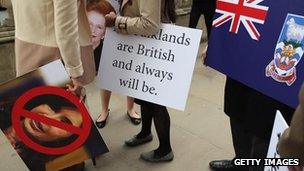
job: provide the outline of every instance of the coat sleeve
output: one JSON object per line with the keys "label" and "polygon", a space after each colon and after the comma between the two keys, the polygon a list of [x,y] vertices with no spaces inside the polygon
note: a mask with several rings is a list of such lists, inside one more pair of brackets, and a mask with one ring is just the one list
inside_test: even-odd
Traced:
{"label": "coat sleeve", "polygon": [[78,29],[78,0],[53,0],[54,6],[54,23],[56,39],[62,58],[65,64],[65,67],[69,75],[74,78],[78,77],[82,75],[84,71],[82,66],[81,57],[79,38]]}
{"label": "coat sleeve", "polygon": [[[118,16],[115,23],[115,28],[118,33],[131,34],[132,34],[153,35],[157,33],[159,29],[160,25],[161,15],[161,0],[139,0],[139,8],[140,16],[134,17],[128,17]],[[125,27],[121,27],[121,25],[125,25]]]}

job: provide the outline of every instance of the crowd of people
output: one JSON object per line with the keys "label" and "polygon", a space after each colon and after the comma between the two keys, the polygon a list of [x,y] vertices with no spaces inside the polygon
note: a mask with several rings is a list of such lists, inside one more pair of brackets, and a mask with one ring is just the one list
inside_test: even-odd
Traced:
{"label": "crowd of people", "polygon": [[[175,23],[176,19],[174,0],[120,0],[120,10],[116,11],[107,0],[64,0],[52,0],[38,1],[34,4],[24,0],[16,0],[13,4],[16,29],[16,36],[15,43],[17,76],[24,74],[50,62],[56,59],[62,59],[66,69],[72,81],[69,90],[76,93],[85,85],[92,82],[99,67],[100,57],[106,27],[114,27],[118,34],[129,34],[152,35],[158,32],[161,23]],[[224,105],[224,111],[230,119],[230,121],[235,158],[266,158],[271,132],[276,110],[280,110],[291,127],[285,133],[279,146],[280,152],[284,157],[297,157],[304,160],[303,143],[304,119],[304,90],[303,86],[300,96],[300,104],[296,111],[292,108],[265,95],[231,78],[227,77],[225,88]],[[173,161],[174,155],[170,140],[170,118],[167,107],[127,96],[127,114],[133,124],[143,124],[140,132],[130,139],[125,141],[125,145],[132,147],[152,141],[151,127],[153,119],[160,145],[154,150],[142,153],[139,158],[149,162]],[[204,14],[208,37],[211,33],[212,23],[216,5],[216,0],[193,0],[192,11],[191,9],[189,27],[195,28],[201,15]],[[240,167],[233,165],[233,159],[212,161],[208,164],[212,170],[232,171],[239,170],[263,170],[263,166],[249,167]],[[96,122],[97,127],[103,128],[106,124],[109,113],[109,103],[111,92],[106,90],[100,90],[101,98],[101,113]],[[140,115],[134,110],[134,102],[140,105]],[[41,6],[45,6],[49,3],[53,5],[46,10],[41,10]],[[260,114],[268,112],[267,116]],[[35,20],[31,17],[36,15]]]}

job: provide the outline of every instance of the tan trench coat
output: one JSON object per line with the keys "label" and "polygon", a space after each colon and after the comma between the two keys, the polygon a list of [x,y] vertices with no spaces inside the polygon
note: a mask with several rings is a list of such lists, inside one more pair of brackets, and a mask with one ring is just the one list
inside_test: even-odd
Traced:
{"label": "tan trench coat", "polygon": [[92,81],[95,76],[95,66],[93,56],[93,51],[90,38],[90,30],[85,8],[86,0],[12,0],[15,23],[15,42],[16,64],[17,76],[22,75],[39,67],[57,59],[61,59],[64,61],[65,67],[69,75],[75,78],[80,76],[81,81],[86,84]]}
{"label": "tan trench coat", "polygon": [[158,31],[160,26],[162,13],[162,4],[161,6],[162,1],[160,0],[132,0],[132,2],[127,2],[129,1],[124,0],[121,7],[122,12],[122,16],[118,16],[115,23],[115,28],[117,32],[125,34],[133,34],[152,35],[156,34]]}

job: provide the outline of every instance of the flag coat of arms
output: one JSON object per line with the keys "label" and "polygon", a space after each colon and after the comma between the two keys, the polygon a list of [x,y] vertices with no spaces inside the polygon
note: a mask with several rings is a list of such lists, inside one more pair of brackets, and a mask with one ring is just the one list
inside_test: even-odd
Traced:
{"label": "flag coat of arms", "polygon": [[213,27],[210,38],[206,61],[207,65],[225,74],[230,77],[243,83],[275,99],[292,107],[296,107],[298,103],[297,94],[304,79],[304,60],[302,59],[304,48],[304,1],[298,0],[267,0],[218,0],[216,12],[213,23]]}

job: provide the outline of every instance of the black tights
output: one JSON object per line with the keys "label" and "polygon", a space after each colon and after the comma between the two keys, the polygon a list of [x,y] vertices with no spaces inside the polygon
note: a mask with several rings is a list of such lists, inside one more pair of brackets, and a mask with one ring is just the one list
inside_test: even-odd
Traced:
{"label": "black tights", "polygon": [[198,22],[201,15],[202,14],[204,15],[208,38],[209,36],[211,31],[213,19],[213,17],[215,13],[216,4],[216,0],[203,1],[199,0],[193,0],[193,2],[190,14],[190,18],[189,27],[192,28],[196,28]]}
{"label": "black tights", "polygon": [[154,123],[157,133],[159,141],[159,146],[155,151],[155,155],[159,156],[163,156],[171,152],[170,137],[170,117],[166,107],[155,104],[149,103],[148,103],[141,104],[142,128],[139,134],[137,134],[137,138],[143,138],[151,134],[151,130],[152,118],[154,119]]}

